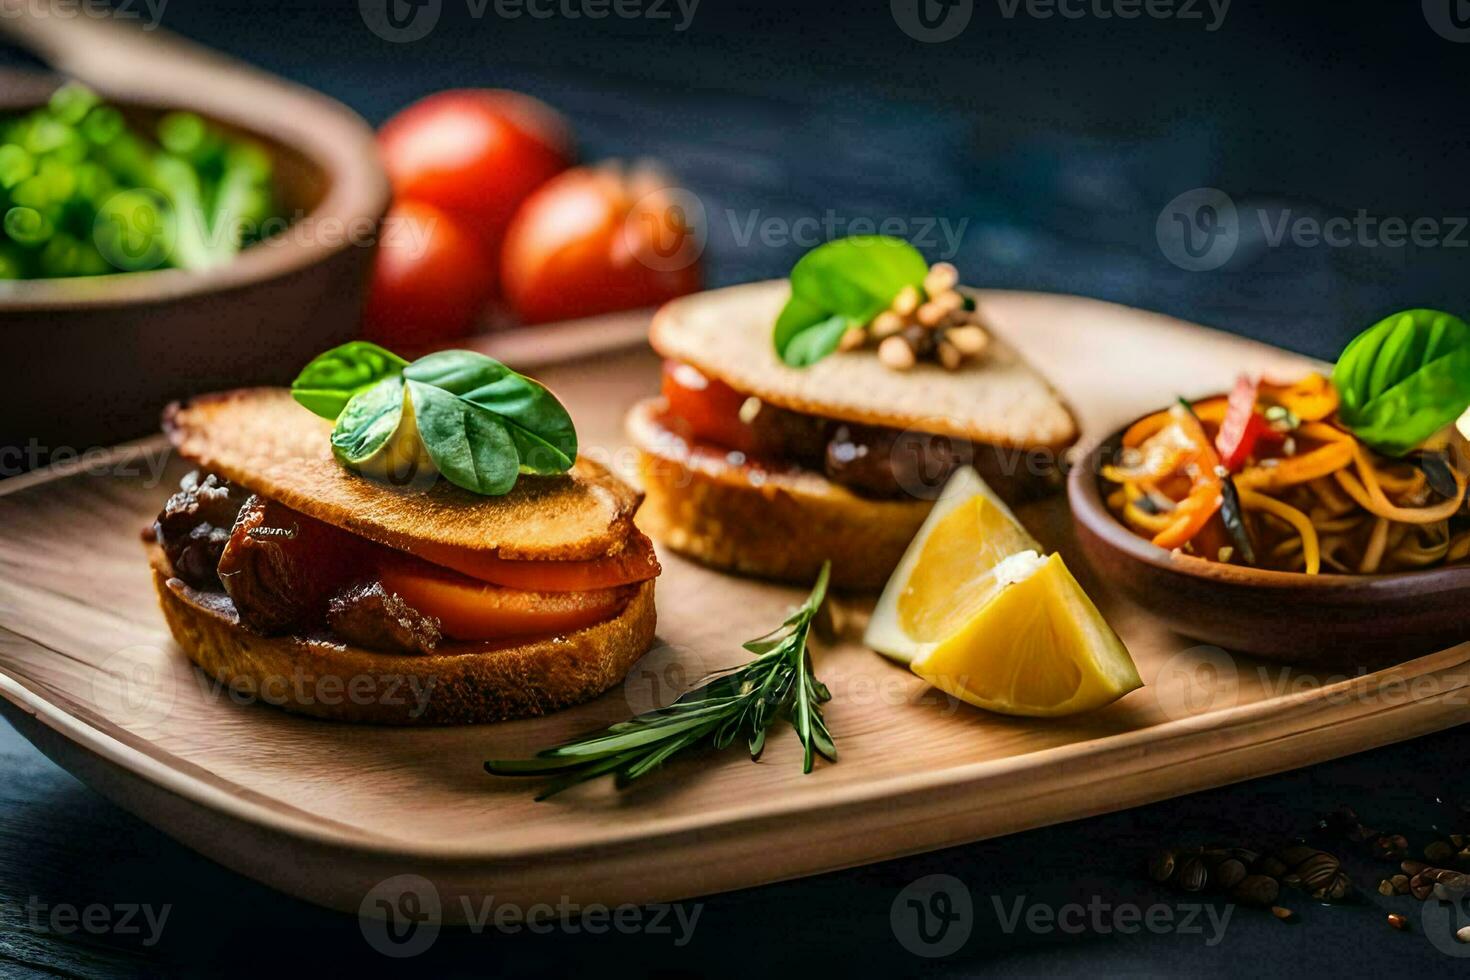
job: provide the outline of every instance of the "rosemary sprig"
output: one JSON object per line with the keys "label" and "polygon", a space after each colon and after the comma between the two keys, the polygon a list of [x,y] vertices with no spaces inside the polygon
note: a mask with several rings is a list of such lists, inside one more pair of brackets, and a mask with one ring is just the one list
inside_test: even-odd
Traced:
{"label": "rosemary sprig", "polygon": [[829,690],[814,676],[807,644],[813,619],[824,602],[831,564],[825,562],[808,599],[777,630],[744,644],[744,648],[757,656],[747,664],[715,673],[667,707],[644,713],[599,732],[542,751],[529,760],[487,761],[486,770],[496,776],[555,776],[536,799],[542,800],[582,782],[611,773],[620,788],[655,769],[675,754],[697,747],[725,748],[743,737],[754,761],[762,754],[768,730],[778,717],[788,717],[804,748],[803,773],[811,772],[817,754],[835,763],[838,754],[822,715],[821,704],[832,699]]}

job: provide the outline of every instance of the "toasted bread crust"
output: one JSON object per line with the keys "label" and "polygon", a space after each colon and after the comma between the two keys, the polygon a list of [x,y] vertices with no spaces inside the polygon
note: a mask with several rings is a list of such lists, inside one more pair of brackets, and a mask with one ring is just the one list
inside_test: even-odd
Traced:
{"label": "toasted bread crust", "polygon": [[496,499],[479,496],[440,479],[404,487],[389,486],[351,472],[333,458],[328,438],[331,425],[295,403],[285,389],[257,388],[217,393],[168,406],[163,426],[181,455],[202,467],[297,510],[371,540],[414,554],[424,545],[481,550],[506,559],[564,561],[597,559],[617,554],[626,545],[640,496],[601,465],[582,457],[568,474],[554,477],[522,476],[510,493]]}
{"label": "toasted bread crust", "polygon": [[337,721],[391,725],[477,724],[536,716],[592,699],[617,684],[653,643],[656,621],[653,580],[641,584],[626,608],[611,620],[562,636],[508,647],[454,642],[427,656],[396,655],[321,640],[287,636],[261,636],[241,626],[231,607],[194,590],[169,574],[166,561],[155,547],[151,562],[159,601],[172,634],[189,658],[218,682],[294,713]]}
{"label": "toasted bread crust", "polygon": [[1061,450],[1075,442],[1079,431],[1069,410],[1050,386],[1002,337],[994,336],[985,357],[952,373],[932,363],[922,363],[906,373],[884,367],[871,350],[835,353],[806,369],[793,369],[778,361],[771,339],[774,322],[789,294],[789,284],[782,279],[705,292],[672,301],[658,311],[651,325],[650,343],[662,356],[687,363],[745,393],[796,412],[856,423],[954,436],[980,443],[1007,448]]}
{"label": "toasted bread crust", "polygon": [[759,486],[750,479],[748,467],[734,465],[716,454],[695,452],[657,424],[655,413],[660,400],[652,399],[635,406],[628,416],[628,435],[639,451],[639,473],[646,495],[637,523],[646,533],[676,551],[711,566],[763,578],[810,585],[825,559],[832,560],[832,583],[840,588],[864,591],[881,590],[933,505],[925,500],[877,501],[860,497],[814,472],[801,470],[764,472]]}

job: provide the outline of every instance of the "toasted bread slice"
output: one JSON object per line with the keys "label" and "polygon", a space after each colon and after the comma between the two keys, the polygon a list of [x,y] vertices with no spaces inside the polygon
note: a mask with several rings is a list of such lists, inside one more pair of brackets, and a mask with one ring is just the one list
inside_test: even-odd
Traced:
{"label": "toasted bread slice", "polygon": [[163,426],[181,455],[202,467],[294,509],[368,539],[414,554],[449,547],[481,551],[503,559],[568,561],[600,559],[620,553],[629,540],[640,495],[599,464],[582,457],[567,475],[551,477],[522,476],[510,493],[495,499],[477,495],[439,478],[423,486],[390,487],[350,471],[333,458],[328,438],[332,424],[297,404],[285,389],[258,388],[224,392],[169,406]]}
{"label": "toasted bread slice", "polygon": [[1072,415],[1047,382],[1002,337],[994,337],[984,357],[953,372],[926,362],[903,374],[885,367],[870,350],[835,353],[808,368],[796,369],[782,364],[773,350],[773,325],[791,290],[784,279],[705,292],[672,301],[658,311],[651,326],[650,343],[662,356],[684,362],[740,391],[793,411],[851,422],[948,435],[1001,447],[1061,450],[1076,441],[1078,430]]}
{"label": "toasted bread slice", "polygon": [[170,631],[191,660],[220,683],[289,711],[326,719],[373,724],[422,725],[485,723],[540,715],[593,698],[618,683],[653,643],[656,621],[653,580],[641,584],[623,611],[610,620],[561,636],[512,645],[458,642],[446,644],[433,654],[408,656],[365,649],[326,640],[291,636],[263,636],[243,628],[226,596],[196,591],[172,575],[161,551],[155,547],[149,554],[156,588]]}
{"label": "toasted bread slice", "polygon": [[687,444],[658,423],[659,398],[636,404],[627,418],[628,436],[639,452],[639,475],[647,496],[637,520],[646,533],[678,552],[712,566],[749,575],[809,585],[826,559],[832,560],[832,581],[835,587],[865,591],[880,590],[933,506],[931,501],[915,499],[889,501],[865,499],[810,470],[758,470],[731,462],[726,454]]}

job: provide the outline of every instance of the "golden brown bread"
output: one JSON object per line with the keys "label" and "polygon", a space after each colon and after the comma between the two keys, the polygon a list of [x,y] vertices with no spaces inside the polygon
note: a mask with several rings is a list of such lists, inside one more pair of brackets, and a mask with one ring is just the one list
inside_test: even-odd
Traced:
{"label": "golden brown bread", "polygon": [[687,444],[659,424],[656,417],[662,400],[652,398],[635,406],[627,418],[628,435],[639,451],[639,472],[646,497],[637,519],[641,529],[674,550],[713,566],[750,575],[809,585],[825,559],[832,559],[832,583],[840,588],[870,591],[881,589],[932,507],[932,501],[918,500],[879,501],[863,498],[809,470],[766,471],[757,486],[748,467],[731,464],[723,454]]}
{"label": "golden brown bread", "polygon": [[641,584],[626,608],[616,618],[566,635],[509,646],[455,642],[430,655],[409,656],[380,652],[328,641],[287,636],[263,636],[243,628],[222,594],[200,593],[171,575],[162,552],[154,547],[150,557],[156,589],[171,632],[190,659],[220,683],[292,712],[339,721],[399,725],[471,724],[537,716],[593,698],[618,683],[652,644],[656,622],[653,580]]}
{"label": "golden brown bread", "polygon": [[850,422],[949,435],[1000,447],[1059,450],[1076,441],[1078,431],[1073,417],[1049,384],[1001,337],[994,337],[985,357],[952,372],[924,362],[905,373],[885,368],[870,349],[835,353],[808,368],[794,369],[779,362],[772,344],[773,325],[790,292],[787,280],[774,280],[711,291],[673,300],[658,311],[651,326],[650,343],[662,356],[687,363],[743,392],[788,410]]}
{"label": "golden brown bread", "polygon": [[171,405],[164,414],[164,428],[181,454],[202,467],[290,507],[361,536],[410,553],[435,545],[480,550],[501,558],[529,560],[590,560],[617,554],[627,543],[640,496],[601,465],[581,457],[568,475],[552,477],[522,476],[510,493],[498,498],[485,498],[439,479],[426,486],[392,487],[351,472],[333,458],[328,438],[332,424],[297,404],[286,389],[257,388],[218,393]]}

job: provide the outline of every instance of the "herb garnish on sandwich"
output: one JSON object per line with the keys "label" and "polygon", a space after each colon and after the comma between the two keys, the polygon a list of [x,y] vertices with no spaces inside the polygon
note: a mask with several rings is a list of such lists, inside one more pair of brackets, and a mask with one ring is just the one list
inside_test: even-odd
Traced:
{"label": "herb garnish on sandwich", "polygon": [[[640,497],[599,464],[577,456],[576,434],[565,410],[546,388],[485,356],[465,351],[440,351],[410,364],[379,347],[354,343],[323,354],[304,370],[292,389],[247,389],[206,396],[168,408],[164,426],[181,455],[198,467],[165,506],[151,532],[155,583],[170,628],[189,656],[217,680],[302,713],[347,720],[388,723],[469,723],[540,714],[593,697],[617,682],[653,641],[654,581],[660,570],[649,541],[631,523]],[[421,703],[394,694],[406,685],[430,692]]]}
{"label": "herb garnish on sandwich", "polygon": [[974,297],[957,289],[958,273],[949,265],[929,266],[911,246],[891,238],[870,236],[827,243],[801,259],[788,282],[759,283],[698,294],[668,303],[654,318],[649,341],[665,359],[662,397],[638,404],[627,419],[648,497],[639,524],[675,549],[717,567],[787,581],[809,581],[830,557],[835,586],[876,590],[883,585],[953,471],[970,464],[1011,503],[1056,489],[1060,455],[1078,436],[1073,416],[1045,380],[1001,337],[984,325]]}

